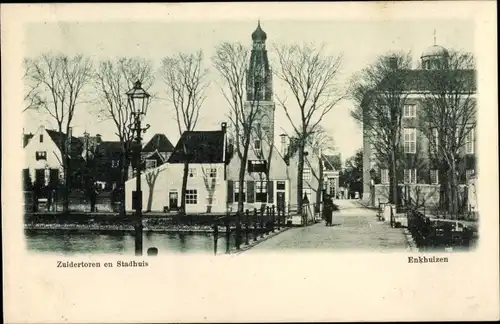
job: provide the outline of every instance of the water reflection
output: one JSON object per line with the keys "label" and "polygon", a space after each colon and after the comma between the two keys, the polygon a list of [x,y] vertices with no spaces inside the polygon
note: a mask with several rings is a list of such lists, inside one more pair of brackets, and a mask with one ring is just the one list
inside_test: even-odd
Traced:
{"label": "water reflection", "polygon": [[[40,253],[55,253],[68,255],[77,254],[111,254],[134,255],[134,239],[133,232],[118,231],[108,232],[87,232],[83,233],[63,231],[34,231],[26,230],[25,235],[28,251]],[[214,253],[214,237],[212,233],[169,233],[145,232],[143,236],[143,240],[144,252],[150,247],[154,247],[158,248],[159,255],[170,253]],[[226,252],[226,239],[225,235],[219,235],[217,242],[217,250],[219,254]],[[230,244],[234,244],[234,238],[230,237]]]}

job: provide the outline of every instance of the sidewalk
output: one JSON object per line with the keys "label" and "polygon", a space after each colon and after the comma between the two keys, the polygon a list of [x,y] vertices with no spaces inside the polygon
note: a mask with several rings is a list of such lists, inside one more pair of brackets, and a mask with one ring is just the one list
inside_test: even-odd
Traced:
{"label": "sidewalk", "polygon": [[330,227],[326,227],[324,222],[307,227],[293,228],[258,245],[245,253],[285,250],[314,249],[332,249],[376,251],[380,252],[390,250],[410,250],[403,228],[391,228],[388,224],[378,221],[376,216],[377,212],[372,209],[364,208],[355,200],[337,200],[334,202],[338,205],[341,211],[334,213],[333,222],[334,226]]}

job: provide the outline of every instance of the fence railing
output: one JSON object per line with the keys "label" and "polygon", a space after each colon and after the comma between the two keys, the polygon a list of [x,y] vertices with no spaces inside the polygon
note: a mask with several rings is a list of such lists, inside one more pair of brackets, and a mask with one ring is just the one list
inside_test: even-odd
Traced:
{"label": "fence railing", "polygon": [[423,213],[415,209],[409,209],[407,212],[408,228],[418,248],[425,250],[425,249],[445,247],[470,247],[474,234],[473,229],[466,227],[460,227],[459,223],[433,221]]}
{"label": "fence railing", "polygon": [[[288,216],[284,210],[280,210],[273,206],[268,206],[259,209],[255,208],[251,210],[248,209],[241,213],[237,213],[233,215],[227,215],[217,218],[212,225],[214,240],[214,254],[218,254],[218,241],[222,227],[224,231],[226,246],[226,253],[230,253],[232,249],[232,245],[238,252],[243,246],[247,246],[261,238],[276,231],[288,226],[287,220]],[[231,239],[233,236],[234,240]]]}

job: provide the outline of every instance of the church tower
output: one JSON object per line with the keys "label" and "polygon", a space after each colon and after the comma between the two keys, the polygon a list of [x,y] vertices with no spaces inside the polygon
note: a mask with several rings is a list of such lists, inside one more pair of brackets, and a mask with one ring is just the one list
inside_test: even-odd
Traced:
{"label": "church tower", "polygon": [[256,116],[253,123],[254,127],[253,136],[250,149],[255,154],[255,158],[260,159],[265,158],[274,142],[274,124],[275,104],[273,100],[273,91],[272,72],[269,62],[265,43],[267,38],[266,34],[262,29],[259,21],[256,30],[251,34],[253,43],[250,58],[246,81],[246,98],[245,109],[247,113],[254,112]]}

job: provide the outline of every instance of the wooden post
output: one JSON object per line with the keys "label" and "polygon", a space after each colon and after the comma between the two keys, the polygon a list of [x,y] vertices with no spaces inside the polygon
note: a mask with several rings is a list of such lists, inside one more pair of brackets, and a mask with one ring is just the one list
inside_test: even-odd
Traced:
{"label": "wooden post", "polygon": [[253,222],[254,236],[254,241],[257,241],[258,235],[258,213],[256,208],[254,208],[254,212],[253,216],[254,216]]}
{"label": "wooden post", "polygon": [[246,218],[245,227],[245,235],[246,239],[245,241],[246,245],[249,245],[249,215],[249,211],[250,210],[246,209],[245,214]]}
{"label": "wooden post", "polygon": [[238,250],[240,249],[241,241],[241,224],[240,219],[241,221],[241,215],[239,211],[237,212],[236,225],[236,229],[235,227],[236,233],[235,241],[236,249]]}
{"label": "wooden post", "polygon": [[218,224],[216,219],[213,225],[214,244],[214,255],[217,255],[217,251],[218,235]]}
{"label": "wooden post", "polygon": [[264,236],[265,229],[264,226],[264,214],[265,208],[261,208],[260,213],[260,235],[262,239]]}
{"label": "wooden post", "polygon": [[224,220],[225,227],[226,233],[226,253],[228,254],[230,251],[230,227],[229,218],[227,215]]}
{"label": "wooden post", "polygon": [[275,213],[275,207],[273,204],[271,211],[271,215],[272,219],[271,228],[274,233],[275,227],[275,220],[276,222]]}

